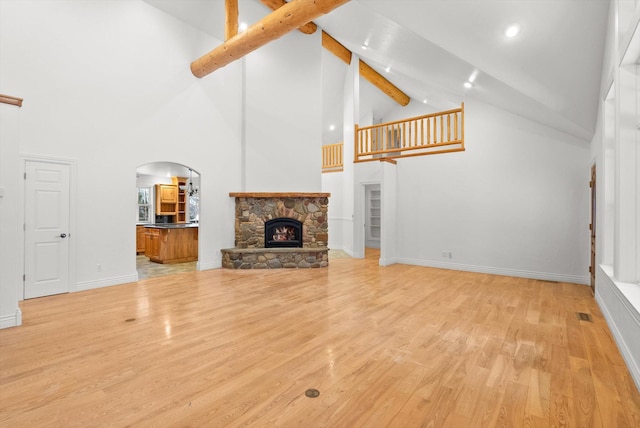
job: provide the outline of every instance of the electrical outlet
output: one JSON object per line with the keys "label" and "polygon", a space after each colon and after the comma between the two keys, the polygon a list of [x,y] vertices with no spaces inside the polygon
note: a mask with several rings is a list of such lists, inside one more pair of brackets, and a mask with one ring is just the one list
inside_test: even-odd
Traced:
{"label": "electrical outlet", "polygon": [[98,272],[102,272],[103,270],[103,268],[101,264],[98,264],[97,266],[97,270]]}
{"label": "electrical outlet", "polygon": [[443,251],[442,253],[442,257],[451,259],[452,257],[452,252],[448,251]]}

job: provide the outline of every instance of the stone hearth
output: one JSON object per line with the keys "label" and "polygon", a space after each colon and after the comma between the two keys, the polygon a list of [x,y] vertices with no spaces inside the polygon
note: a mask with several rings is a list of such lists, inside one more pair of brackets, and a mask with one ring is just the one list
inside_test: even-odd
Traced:
{"label": "stone hearth", "polygon": [[[235,248],[221,250],[223,268],[242,269],[297,268],[324,267],[328,266],[328,201],[329,193],[230,193],[230,197],[235,197],[236,204],[235,213]],[[302,223],[302,248],[265,248],[265,222],[278,218],[294,219]]]}

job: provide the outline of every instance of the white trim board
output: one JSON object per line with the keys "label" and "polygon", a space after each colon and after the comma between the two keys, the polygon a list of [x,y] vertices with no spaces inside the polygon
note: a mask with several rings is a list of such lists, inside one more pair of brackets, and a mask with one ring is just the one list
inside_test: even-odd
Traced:
{"label": "white trim board", "polygon": [[585,285],[589,284],[589,276],[568,275],[556,273],[540,272],[503,268],[452,263],[419,259],[405,258],[396,258],[396,262],[405,264],[446,269],[473,272],[498,275],[550,281],[564,282]]}
{"label": "white trim board", "polygon": [[138,276],[137,272],[134,274],[114,277],[102,279],[79,282],[75,285],[73,292],[82,291],[104,287],[123,284],[127,283],[138,282]]}

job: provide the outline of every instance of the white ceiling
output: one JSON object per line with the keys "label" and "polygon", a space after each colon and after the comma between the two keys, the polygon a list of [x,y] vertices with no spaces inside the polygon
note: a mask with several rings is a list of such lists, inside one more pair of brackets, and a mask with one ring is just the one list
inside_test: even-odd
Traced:
{"label": "white ceiling", "polygon": [[[473,97],[589,141],[595,129],[609,4],[609,0],[353,0],[314,22],[409,95],[413,104],[426,98],[435,109],[447,109],[458,105],[468,97]],[[224,0],[144,0],[221,40],[224,33]],[[330,55],[323,55],[323,75],[335,76],[336,85],[325,82],[325,103],[335,103],[339,94],[329,93],[341,91],[346,65]],[[361,96],[378,116],[393,106],[393,102],[366,82],[361,85]],[[252,23],[271,12],[257,0],[240,0],[240,19]],[[521,33],[515,39],[507,39],[503,34],[504,29],[511,23],[519,23]],[[476,69],[478,74],[472,89],[464,89],[463,84]],[[325,114],[326,125],[331,122],[341,129],[341,118],[332,118]],[[366,51],[360,48],[365,41],[369,47]],[[391,67],[391,73],[384,72],[387,66]]]}

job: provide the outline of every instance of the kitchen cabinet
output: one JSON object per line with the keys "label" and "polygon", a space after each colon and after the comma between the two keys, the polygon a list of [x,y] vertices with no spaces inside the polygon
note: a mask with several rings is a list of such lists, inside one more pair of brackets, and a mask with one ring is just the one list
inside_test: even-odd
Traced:
{"label": "kitchen cabinet", "polygon": [[155,184],[156,198],[156,215],[176,215],[178,198],[178,185],[159,184]]}
{"label": "kitchen cabinet", "polygon": [[136,254],[140,254],[145,253],[146,230],[144,225],[137,225],[136,228]]}
{"label": "kitchen cabinet", "polygon": [[158,225],[146,227],[146,241],[145,254],[152,262],[161,263],[178,263],[198,260],[198,226],[183,225],[179,226],[166,225],[160,226]]}
{"label": "kitchen cabinet", "polygon": [[145,256],[149,257],[151,260],[159,258],[159,229],[146,227],[145,230]]}

